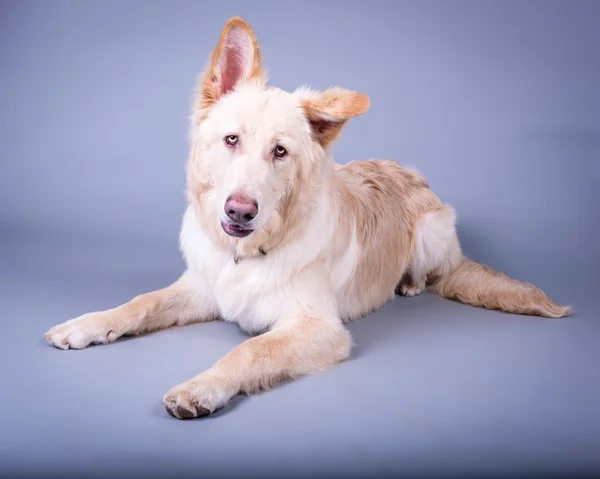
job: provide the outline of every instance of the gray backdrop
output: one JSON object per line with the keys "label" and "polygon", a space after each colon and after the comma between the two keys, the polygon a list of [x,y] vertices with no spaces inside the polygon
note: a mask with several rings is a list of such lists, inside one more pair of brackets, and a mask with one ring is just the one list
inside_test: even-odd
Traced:
{"label": "gray backdrop", "polygon": [[[600,1],[365,1],[361,2],[13,1],[0,1],[0,255],[1,347],[0,473],[172,475],[180,474],[290,476],[308,474],[360,476],[370,472],[384,475],[522,474],[600,471],[600,365],[598,311],[600,135]],[[517,278],[538,284],[557,301],[575,306],[576,316],[559,322],[471,308],[426,294],[412,299],[399,298],[350,328],[356,343],[352,358],[332,371],[285,385],[268,394],[235,400],[227,409],[205,420],[182,422],[167,416],[159,401],[170,387],[202,371],[245,338],[235,325],[217,323],[191,326],[81,351],[58,351],[42,343],[47,328],[82,313],[118,305],[136,295],[171,283],[183,269],[176,238],[184,205],[184,166],[187,149],[187,119],[195,76],[203,68],[226,20],[236,14],[248,19],[257,32],[272,83],[288,90],[305,83],[321,89],[336,84],[370,94],[371,111],[350,123],[333,151],[338,162],[384,156],[419,168],[444,200],[454,205],[459,213],[459,232],[466,254]]]}

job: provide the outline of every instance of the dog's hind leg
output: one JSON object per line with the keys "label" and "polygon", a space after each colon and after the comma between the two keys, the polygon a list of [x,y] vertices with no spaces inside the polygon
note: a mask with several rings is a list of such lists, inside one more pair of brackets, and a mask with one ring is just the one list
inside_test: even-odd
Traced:
{"label": "dog's hind leg", "polygon": [[461,251],[455,228],[455,211],[450,205],[442,205],[427,212],[416,221],[413,244],[408,268],[397,287],[396,293],[406,296],[414,296],[423,292],[426,288],[429,277],[443,276],[453,269],[460,260],[461,256]]}
{"label": "dog's hind leg", "polygon": [[165,288],[137,296],[127,303],[109,310],[87,313],[52,328],[44,336],[48,343],[60,349],[82,349],[91,344],[109,343],[124,335],[135,335],[172,326],[185,324],[193,322],[208,321],[216,318],[216,308],[211,299],[197,288],[195,281],[189,277],[189,273],[185,273],[177,281]]}
{"label": "dog's hind leg", "polygon": [[514,279],[489,267],[470,260],[463,256],[455,230],[455,212],[449,205],[442,205],[428,212],[418,221],[415,231],[415,243],[411,258],[410,279],[402,281],[398,288],[407,295],[422,290],[426,285],[428,292],[450,299],[474,306],[517,314],[533,315],[551,318],[561,318],[572,313],[571,307],[556,303],[535,285]]}

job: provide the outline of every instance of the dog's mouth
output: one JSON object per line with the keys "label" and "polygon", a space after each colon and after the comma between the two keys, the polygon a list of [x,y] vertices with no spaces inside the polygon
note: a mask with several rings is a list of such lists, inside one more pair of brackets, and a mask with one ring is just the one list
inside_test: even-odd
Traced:
{"label": "dog's mouth", "polygon": [[233,237],[242,238],[248,236],[255,230],[251,229],[245,228],[237,224],[229,224],[221,221],[221,225],[226,234]]}

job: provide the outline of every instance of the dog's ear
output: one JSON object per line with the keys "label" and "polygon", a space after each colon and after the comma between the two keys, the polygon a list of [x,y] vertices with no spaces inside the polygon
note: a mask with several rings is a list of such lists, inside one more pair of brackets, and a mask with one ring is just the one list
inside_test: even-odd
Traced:
{"label": "dog's ear", "polygon": [[202,76],[198,91],[196,105],[200,110],[211,106],[222,96],[234,90],[240,83],[248,81],[265,82],[265,72],[263,71],[261,55],[256,37],[250,25],[240,17],[233,17],[225,24],[218,44],[212,54],[208,67]]}
{"label": "dog's ear", "polygon": [[364,114],[370,106],[370,101],[367,95],[342,88],[334,87],[321,92],[313,92],[305,89],[299,92],[302,107],[309,122],[314,139],[325,149],[338,135],[343,127],[349,119]]}

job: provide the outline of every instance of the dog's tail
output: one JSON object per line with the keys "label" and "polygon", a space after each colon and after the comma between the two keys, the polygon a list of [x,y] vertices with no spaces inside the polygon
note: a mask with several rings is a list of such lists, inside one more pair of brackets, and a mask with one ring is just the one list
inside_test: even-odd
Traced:
{"label": "dog's tail", "polygon": [[446,298],[456,300],[469,305],[518,314],[531,315],[553,318],[559,318],[569,315],[572,311],[571,306],[562,306],[554,302],[542,291],[532,284],[518,281],[509,277],[486,266],[462,257],[453,271],[434,280],[428,287],[428,291]]}

